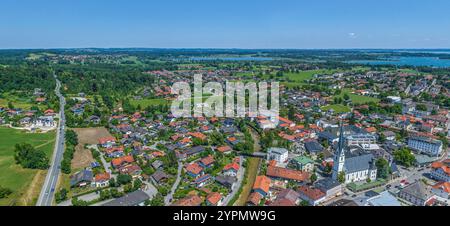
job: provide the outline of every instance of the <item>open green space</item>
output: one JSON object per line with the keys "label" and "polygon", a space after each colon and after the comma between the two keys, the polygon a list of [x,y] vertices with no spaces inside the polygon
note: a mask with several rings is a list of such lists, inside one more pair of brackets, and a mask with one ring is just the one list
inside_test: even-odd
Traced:
{"label": "open green space", "polygon": [[338,104],[334,104],[336,105],[330,105],[322,107],[321,110],[326,111],[331,110],[329,109],[333,109],[336,113],[344,113],[349,112],[351,111],[350,107],[344,105]]}
{"label": "open green space", "polygon": [[9,197],[0,200],[0,206],[9,205],[15,205],[26,191],[32,182],[34,177],[39,170],[24,169],[19,165],[16,164],[14,158],[14,153],[15,145],[19,143],[28,143],[32,145],[37,149],[43,150],[51,159],[52,151],[54,147],[55,132],[43,133],[27,133],[23,131],[4,127],[0,127],[0,185],[14,191]]}
{"label": "open green space", "polygon": [[145,107],[152,106],[163,105],[168,104],[168,101],[165,99],[145,99],[137,100],[134,99],[130,100],[130,102],[132,105],[136,107],[140,105],[143,108],[147,108]]}
{"label": "open green space", "polygon": [[361,183],[363,184],[357,183],[350,183],[346,186],[353,192],[358,192],[363,191],[381,186],[384,186],[382,185],[386,184],[386,180],[382,179],[377,179],[377,180],[367,183]]}
{"label": "open green space", "polygon": [[373,97],[361,95],[355,94],[351,92],[353,91],[349,89],[346,89],[342,90],[341,94],[334,96],[343,98],[346,93],[350,98],[351,101],[355,104],[362,104],[366,103],[373,102],[377,103],[380,102],[380,99]]}

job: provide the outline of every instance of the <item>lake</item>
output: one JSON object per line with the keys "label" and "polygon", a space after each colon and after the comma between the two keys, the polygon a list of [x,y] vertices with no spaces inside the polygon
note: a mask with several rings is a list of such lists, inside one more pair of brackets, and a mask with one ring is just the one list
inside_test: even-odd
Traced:
{"label": "lake", "polygon": [[427,66],[439,68],[445,68],[450,67],[450,59],[440,59],[437,57],[392,57],[392,58],[376,60],[359,60],[347,61],[347,63],[356,64],[379,65],[386,65],[407,66]]}
{"label": "lake", "polygon": [[191,57],[190,60],[195,61],[272,61],[273,59],[274,58],[264,57]]}

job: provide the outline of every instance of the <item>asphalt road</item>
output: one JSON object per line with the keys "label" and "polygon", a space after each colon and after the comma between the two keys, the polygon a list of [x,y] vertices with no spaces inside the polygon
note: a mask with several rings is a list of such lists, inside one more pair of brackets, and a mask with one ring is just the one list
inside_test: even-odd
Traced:
{"label": "asphalt road", "polygon": [[53,203],[54,195],[60,171],[61,162],[63,157],[64,148],[65,126],[65,117],[64,113],[65,99],[60,93],[61,83],[57,78],[55,74],[56,86],[55,93],[60,99],[60,109],[59,118],[60,118],[57,130],[55,148],[49,169],[43,186],[39,197],[36,206],[51,206]]}
{"label": "asphalt road", "polygon": [[164,200],[165,206],[169,206],[171,204],[173,197],[174,194],[181,180],[181,174],[183,166],[183,165],[179,160],[178,162],[177,177],[175,182],[172,187],[170,193],[166,196]]}

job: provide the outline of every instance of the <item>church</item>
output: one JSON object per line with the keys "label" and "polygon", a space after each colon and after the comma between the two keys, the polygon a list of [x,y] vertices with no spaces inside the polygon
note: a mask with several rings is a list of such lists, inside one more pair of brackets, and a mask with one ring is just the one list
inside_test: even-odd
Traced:
{"label": "church", "polygon": [[375,159],[372,154],[367,152],[359,147],[355,146],[354,147],[345,145],[343,127],[341,124],[340,129],[339,138],[339,142],[335,154],[332,175],[332,179],[338,180],[339,174],[344,171],[345,177],[345,184],[354,182],[367,181],[368,177],[372,181],[376,180],[377,176],[377,169],[375,165]]}

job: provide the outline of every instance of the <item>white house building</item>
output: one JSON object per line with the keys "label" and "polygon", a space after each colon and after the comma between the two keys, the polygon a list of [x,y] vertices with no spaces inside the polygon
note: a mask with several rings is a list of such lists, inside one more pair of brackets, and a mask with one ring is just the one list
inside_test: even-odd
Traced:
{"label": "white house building", "polygon": [[288,158],[288,150],[284,148],[278,148],[274,147],[268,149],[267,160],[269,161],[274,160],[278,163],[283,163],[287,162]]}

